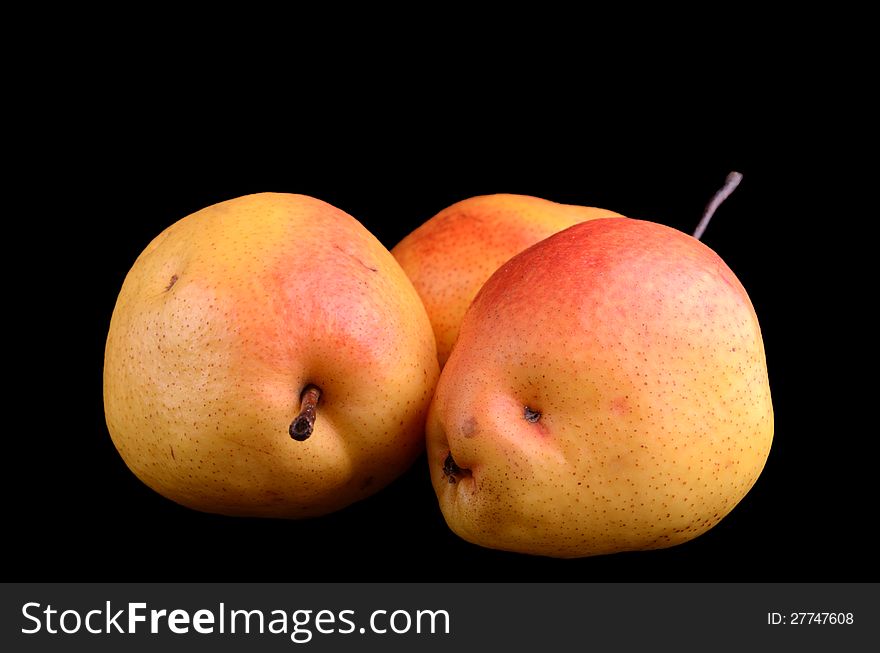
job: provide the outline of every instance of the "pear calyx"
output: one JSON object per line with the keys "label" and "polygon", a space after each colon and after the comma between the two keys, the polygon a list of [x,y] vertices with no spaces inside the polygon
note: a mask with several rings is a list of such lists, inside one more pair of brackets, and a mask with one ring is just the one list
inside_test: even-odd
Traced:
{"label": "pear calyx", "polygon": [[528,406],[524,406],[524,417],[527,421],[531,423],[535,423],[539,421],[542,415],[540,411],[533,410]]}
{"label": "pear calyx", "polygon": [[444,462],[443,467],[443,473],[450,484],[456,483],[459,477],[463,477],[470,476],[470,470],[460,468],[455,461],[450,450]]}

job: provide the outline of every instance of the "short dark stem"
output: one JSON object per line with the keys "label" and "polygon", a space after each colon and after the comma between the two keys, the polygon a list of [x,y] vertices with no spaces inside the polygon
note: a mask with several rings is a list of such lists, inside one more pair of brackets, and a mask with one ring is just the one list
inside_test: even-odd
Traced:
{"label": "short dark stem", "polygon": [[299,415],[294,419],[289,428],[289,433],[291,438],[298,441],[303,441],[309,438],[313,431],[314,424],[316,417],[316,408],[321,396],[321,390],[314,385],[310,385],[305,388],[301,397],[301,409]]}
{"label": "short dark stem", "polygon": [[729,173],[722,188],[716,192],[706,207],[699,223],[693,234],[693,238],[700,239],[718,207],[725,201],[741,182],[743,175],[738,172],[734,171]]}

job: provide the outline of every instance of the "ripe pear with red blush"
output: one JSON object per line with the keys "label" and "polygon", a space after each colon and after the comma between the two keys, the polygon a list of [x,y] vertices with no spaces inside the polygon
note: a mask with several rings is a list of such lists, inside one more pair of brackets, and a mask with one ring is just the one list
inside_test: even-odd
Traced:
{"label": "ripe pear with red blush", "polygon": [[464,317],[459,337],[441,376],[428,419],[428,456],[432,479],[446,522],[463,539],[491,548],[565,558],[668,547],[688,541],[709,530],[733,509],[755,483],[768,457],[773,434],[773,411],[760,326],[747,292],[723,260],[697,239],[662,225],[624,218],[608,218],[571,226],[511,258],[486,282]]}
{"label": "ripe pear with red blush", "polygon": [[413,283],[425,306],[435,334],[441,368],[445,363],[457,337],[463,316],[482,285],[509,258],[549,236],[577,223],[604,217],[621,217],[617,213],[599,208],[562,204],[535,197],[511,194],[496,194],[469,198],[446,208],[412,232],[393,248],[392,252]]}
{"label": "ripe pear with red blush", "polygon": [[126,277],[111,319],[104,364],[104,407],[109,432],[125,463],[143,482],[161,494],[190,508],[221,514],[297,518],[327,514],[376,492],[409,467],[424,446],[424,422],[439,372],[431,326],[415,289],[390,253],[355,218],[317,199],[300,195],[261,193],[223,202],[197,212],[173,224],[148,245]]}

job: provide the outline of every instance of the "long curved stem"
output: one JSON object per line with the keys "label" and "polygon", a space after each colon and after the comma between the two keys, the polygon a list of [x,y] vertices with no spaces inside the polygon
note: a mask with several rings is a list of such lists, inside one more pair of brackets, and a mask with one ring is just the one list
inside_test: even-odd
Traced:
{"label": "long curved stem", "polygon": [[700,239],[718,207],[726,200],[739,184],[744,176],[740,172],[732,171],[728,175],[722,188],[718,190],[707,205],[700,221],[693,234],[693,238]]}

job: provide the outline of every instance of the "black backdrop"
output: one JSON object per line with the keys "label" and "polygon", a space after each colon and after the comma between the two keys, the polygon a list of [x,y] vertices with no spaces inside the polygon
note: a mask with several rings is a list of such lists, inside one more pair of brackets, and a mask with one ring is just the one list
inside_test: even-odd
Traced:
{"label": "black backdrop", "polygon": [[[380,121],[352,116],[294,119],[284,127],[202,120],[200,114],[166,110],[160,125],[149,115],[66,126],[66,138],[41,161],[37,182],[16,222],[28,234],[7,244],[28,254],[14,286],[24,288],[28,319],[13,322],[20,337],[9,349],[26,357],[10,409],[26,413],[22,424],[6,432],[14,445],[5,464],[11,515],[4,536],[10,575],[19,580],[465,581],[568,580],[877,580],[864,531],[872,503],[861,465],[864,434],[848,410],[837,410],[845,377],[833,374],[835,354],[821,334],[842,300],[822,285],[822,209],[812,200],[822,178],[802,173],[819,155],[789,132],[780,135],[778,116],[750,113],[732,123],[696,115],[645,125],[638,111],[611,124],[577,113],[510,116],[455,104],[459,118],[453,126],[442,115],[405,121],[406,107]],[[110,441],[103,418],[101,376],[104,339],[117,292],[137,253],[164,227],[199,208],[243,194],[267,190],[310,194],[353,214],[389,248],[420,223],[455,201],[479,194],[502,192],[530,194],[561,202],[598,206],[691,231],[710,196],[733,168],[745,173],[743,184],[717,214],[703,240],[726,260],[750,293],[764,333],[776,418],[775,442],[764,473],[744,501],[712,531],[690,543],[668,550],[562,561],[485,550],[461,541],[448,530],[437,507],[423,458],[404,476],[376,496],[330,516],[301,522],[228,518],[189,511],[152,492],[128,471]]]}

